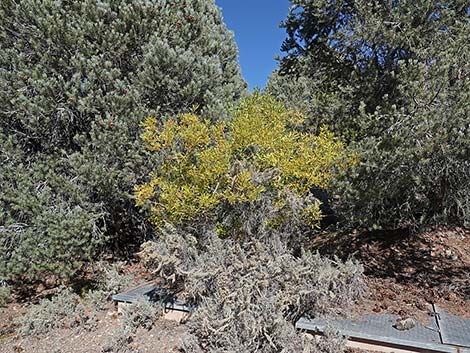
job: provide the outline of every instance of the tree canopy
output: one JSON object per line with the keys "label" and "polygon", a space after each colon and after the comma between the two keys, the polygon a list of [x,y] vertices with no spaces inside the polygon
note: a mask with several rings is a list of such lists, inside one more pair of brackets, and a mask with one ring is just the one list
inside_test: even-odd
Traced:
{"label": "tree canopy", "polygon": [[276,93],[280,99],[287,99],[286,91],[300,91],[303,98],[296,104],[308,114],[313,129],[325,123],[362,155],[362,162],[342,178],[346,182],[339,187],[344,215],[351,223],[373,226],[417,225],[437,219],[467,224],[469,220],[470,194],[461,186],[469,183],[470,129],[470,7],[467,1],[362,1],[292,0],[292,8],[283,26],[288,34],[282,48],[286,55],[281,59],[279,73],[274,73],[267,90]]}

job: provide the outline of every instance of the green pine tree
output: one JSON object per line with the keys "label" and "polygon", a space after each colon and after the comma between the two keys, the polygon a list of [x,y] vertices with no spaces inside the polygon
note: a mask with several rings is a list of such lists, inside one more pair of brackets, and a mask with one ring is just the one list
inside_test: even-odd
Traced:
{"label": "green pine tree", "polygon": [[[288,17],[283,24],[288,36],[282,48],[286,55],[280,62],[281,83],[290,78],[290,85],[302,83],[302,96],[308,97],[308,103],[303,102],[314,126],[327,124],[362,155],[361,162],[341,178],[335,190],[341,196],[339,205],[348,223],[373,227],[417,226],[434,222],[470,224],[470,193],[464,185],[470,185],[470,47],[467,42],[470,35],[470,7],[467,1],[454,0],[450,1],[421,0],[417,1],[367,1],[291,0],[292,6]],[[273,77],[272,86],[278,86]]]}
{"label": "green pine tree", "polygon": [[233,35],[227,29],[213,0],[179,1],[137,0],[132,2],[120,0],[62,0],[58,1],[32,0],[19,1],[5,0],[0,3],[0,184],[0,276],[10,279],[43,280],[45,273],[67,278],[103,248],[130,252],[149,231],[129,196],[141,175],[145,175],[153,162],[141,147],[139,123],[150,114],[161,119],[196,107],[199,114],[213,120],[227,118],[226,107],[245,94],[246,85],[241,77]]}

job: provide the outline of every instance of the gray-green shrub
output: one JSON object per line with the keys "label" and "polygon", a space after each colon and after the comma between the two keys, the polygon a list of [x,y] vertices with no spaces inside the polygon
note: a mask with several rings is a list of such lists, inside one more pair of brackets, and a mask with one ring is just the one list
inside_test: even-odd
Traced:
{"label": "gray-green shrub", "polygon": [[118,262],[114,263],[98,262],[93,265],[93,288],[86,292],[84,296],[87,303],[95,310],[103,310],[109,302],[113,294],[116,294],[122,291],[130,288],[135,278],[132,274],[124,274],[122,271],[123,263]]}
{"label": "gray-green shrub", "polygon": [[37,304],[31,305],[25,315],[19,317],[16,321],[18,328],[17,330],[20,335],[36,335],[45,334],[55,329],[62,328],[73,328],[81,326],[90,329],[94,327],[94,317],[87,314],[85,306],[81,302],[80,297],[69,289],[66,288],[61,290],[58,294],[49,299],[43,299]]}
{"label": "gray-green shrub", "polygon": [[316,345],[295,331],[294,324],[301,316],[320,317],[336,316],[345,312],[345,308],[359,300],[364,292],[361,266],[351,261],[330,260],[313,253],[301,252],[300,256],[294,256],[285,243],[274,234],[262,241],[257,239],[242,243],[221,239],[214,234],[207,234],[203,241],[187,236],[168,228],[165,236],[156,241],[143,244],[141,256],[145,264],[162,277],[169,288],[184,293],[186,301],[198,305],[188,323],[193,338],[182,346],[188,352],[207,351],[213,352],[252,351],[267,352],[321,352]]}
{"label": "gray-green shrub", "polygon": [[138,298],[136,302],[125,306],[122,311],[121,324],[124,328],[129,330],[134,333],[138,328],[142,328],[148,330],[152,328],[157,320],[162,316],[163,312],[163,307],[156,303],[151,302],[144,298]]}
{"label": "gray-green shrub", "polygon": [[132,353],[139,351],[130,344],[135,340],[137,330],[140,328],[148,330],[152,329],[157,320],[162,316],[163,308],[158,304],[149,302],[147,299],[143,297],[138,299],[135,303],[125,305],[122,309],[122,314],[120,320],[120,324],[106,339],[101,350],[104,352],[119,352]]}
{"label": "gray-green shrub", "polygon": [[135,333],[129,328],[124,327],[121,325],[110,335],[106,339],[102,347],[102,352],[125,353],[139,353],[135,348],[131,347],[131,343],[135,340]]}

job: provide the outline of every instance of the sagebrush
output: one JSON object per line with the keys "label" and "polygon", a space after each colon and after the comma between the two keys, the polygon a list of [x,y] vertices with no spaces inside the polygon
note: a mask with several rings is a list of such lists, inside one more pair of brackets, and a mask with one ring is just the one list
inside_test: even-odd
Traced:
{"label": "sagebrush", "polygon": [[113,295],[119,293],[120,291],[128,289],[132,284],[135,278],[132,274],[127,274],[123,273],[122,268],[124,264],[118,262],[110,264],[105,262],[98,262],[93,265],[94,272],[93,281],[93,286],[85,293],[84,298],[89,305],[95,310],[103,310],[109,302],[112,296]]}
{"label": "sagebrush", "polygon": [[70,289],[64,288],[57,294],[50,299],[44,298],[37,304],[31,305],[26,314],[18,318],[16,322],[18,327],[17,332],[22,335],[38,335],[45,334],[55,329],[64,328],[72,328],[81,327],[85,329],[92,329],[97,325],[93,313],[88,312],[86,308],[82,303],[80,297]]}
{"label": "sagebrush", "polygon": [[205,241],[179,233],[174,229],[166,229],[166,236],[159,241],[144,244],[140,255],[146,265],[164,279],[168,288],[181,293],[186,301],[197,306],[188,324],[194,338],[184,345],[187,352],[199,351],[226,352],[238,351],[281,352],[316,351],[315,345],[295,331],[294,324],[301,316],[314,317],[332,317],[346,313],[345,309],[360,299],[365,289],[362,279],[362,267],[353,261],[330,260],[313,253],[301,252],[300,256],[294,256],[285,243],[275,235],[265,241],[255,240],[242,243],[220,238],[215,234],[206,234]]}

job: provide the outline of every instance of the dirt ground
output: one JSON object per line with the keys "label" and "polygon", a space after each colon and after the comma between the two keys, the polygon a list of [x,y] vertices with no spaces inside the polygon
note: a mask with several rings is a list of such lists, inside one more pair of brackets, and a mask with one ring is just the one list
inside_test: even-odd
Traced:
{"label": "dirt ground", "polygon": [[[120,326],[120,318],[115,307],[110,305],[108,309],[99,314],[96,330],[88,331],[81,328],[67,329],[56,329],[46,335],[21,337],[15,334],[11,319],[19,314],[16,305],[10,305],[0,316],[1,323],[0,330],[0,353],[94,353],[107,352],[146,353],[167,353],[178,352],[180,341],[186,331],[186,326],[176,322],[162,319],[158,321],[151,330],[138,329],[133,339],[121,345],[115,343],[116,336],[121,334],[119,330]],[[122,350],[111,350],[111,345]]]}
{"label": "dirt ground", "polygon": [[470,230],[459,228],[454,229],[439,229],[418,234],[411,234],[404,231],[355,233],[351,235],[327,234],[316,238],[310,246],[326,255],[335,255],[344,259],[352,256],[363,265],[369,290],[369,296],[360,307],[355,309],[359,312],[391,313],[425,320],[428,315],[429,304],[434,303],[454,314],[470,318]]}
{"label": "dirt ground", "polygon": [[[411,234],[401,231],[383,233],[377,232],[356,233],[347,235],[333,234],[322,234],[311,243],[311,247],[326,255],[335,255],[344,259],[352,256],[363,264],[369,291],[368,297],[354,309],[354,314],[371,313],[390,313],[425,321],[429,316],[429,303],[436,303],[450,312],[461,316],[470,317],[470,230],[459,229],[439,229],[419,234]],[[110,304],[108,308],[97,316],[97,329],[89,332],[82,329],[57,329],[44,336],[19,337],[15,332],[14,320],[26,311],[23,304],[13,303],[0,310],[0,353],[84,353],[105,352],[120,328],[120,318],[114,305]],[[149,331],[140,328],[131,342],[125,345],[130,349],[124,352],[148,352],[165,353],[178,352],[179,343],[187,329],[185,325],[162,319]],[[139,275],[140,268],[134,265],[127,270],[134,272],[144,280],[148,275]]]}

